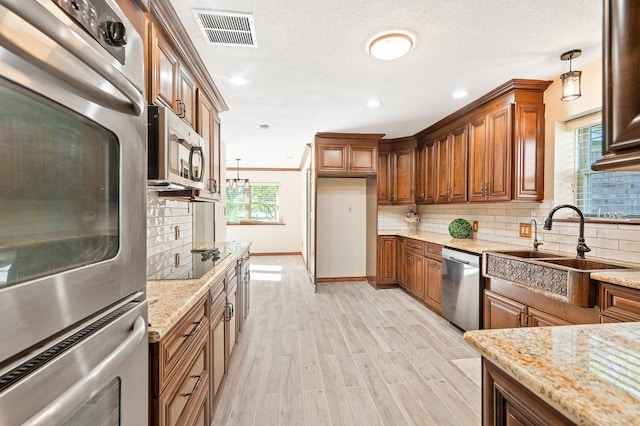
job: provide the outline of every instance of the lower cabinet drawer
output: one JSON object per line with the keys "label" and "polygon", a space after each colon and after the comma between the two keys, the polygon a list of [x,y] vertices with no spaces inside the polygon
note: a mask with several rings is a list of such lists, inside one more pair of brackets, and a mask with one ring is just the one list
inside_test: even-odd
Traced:
{"label": "lower cabinet drawer", "polygon": [[600,283],[600,294],[601,314],[620,321],[640,321],[640,291],[606,283]]}
{"label": "lower cabinet drawer", "polygon": [[[159,425],[176,425],[188,424],[196,421],[199,417],[200,404],[202,403],[203,393],[206,400],[209,389],[207,363],[209,355],[209,342],[207,338],[202,342],[194,358],[190,360],[181,369],[172,382],[168,384],[167,389],[163,392],[159,398]],[[209,405],[205,402],[205,407]]]}
{"label": "lower cabinet drawer", "polygon": [[424,254],[425,242],[419,240],[409,239],[409,238],[405,240],[406,249],[413,251],[420,255],[424,256]]}
{"label": "lower cabinet drawer", "polygon": [[425,255],[430,258],[440,261],[442,260],[442,246],[438,244],[430,243],[426,243],[426,251]]}

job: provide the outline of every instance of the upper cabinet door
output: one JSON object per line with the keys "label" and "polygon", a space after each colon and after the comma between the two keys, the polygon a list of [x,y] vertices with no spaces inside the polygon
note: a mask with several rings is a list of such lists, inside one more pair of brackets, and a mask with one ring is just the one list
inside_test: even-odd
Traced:
{"label": "upper cabinet door", "polygon": [[388,152],[379,152],[378,157],[377,189],[377,194],[378,204],[383,205],[388,205],[392,203],[392,176],[391,153],[387,151]]}
{"label": "upper cabinet door", "polygon": [[637,73],[640,68],[640,49],[638,49],[638,34],[640,34],[640,6],[639,2],[620,0],[604,0],[603,66],[603,116],[604,132],[603,157],[591,166],[595,170],[640,170],[640,104],[638,98],[640,91],[640,78]]}
{"label": "upper cabinet door", "polygon": [[177,57],[171,46],[168,42],[157,30],[155,26],[151,25],[151,30],[152,70],[153,74],[151,82],[151,89],[152,97],[151,101],[168,107],[175,111],[176,106],[175,102],[177,91],[177,78],[179,65]]}
{"label": "upper cabinet door", "polygon": [[395,151],[392,153],[393,157],[393,191],[395,204],[415,204],[415,149],[412,148]]}
{"label": "upper cabinet door", "polygon": [[[512,105],[509,104],[490,113],[487,118],[488,125],[488,129],[485,154],[486,158],[485,165],[485,189],[486,199],[494,201],[511,200],[512,162],[511,163],[512,154],[512,144],[513,140],[512,121]],[[543,137],[536,134],[536,145],[538,144],[537,137]],[[536,162],[539,160],[536,155]]]}
{"label": "upper cabinet door", "polygon": [[184,66],[180,66],[178,74],[178,90],[175,102],[177,108],[177,112],[180,117],[191,126],[195,128],[196,106],[196,97],[197,87],[194,79],[185,68]]}
{"label": "upper cabinet door", "polygon": [[346,173],[348,168],[347,145],[328,145],[318,144],[318,173]]}
{"label": "upper cabinet door", "polygon": [[430,142],[417,151],[417,166],[416,199],[419,204],[430,204],[435,203],[436,193],[436,142]]}
{"label": "upper cabinet door", "polygon": [[466,125],[453,131],[449,138],[450,150],[449,167],[450,202],[463,202],[467,200],[467,167],[468,155],[467,136]]}
{"label": "upper cabinet door", "polygon": [[374,146],[369,146],[349,145],[349,162],[348,167],[350,172],[367,174],[372,175],[376,174],[378,158],[377,155],[377,148]]}
{"label": "upper cabinet door", "polygon": [[514,155],[514,177],[515,185],[512,200],[541,201],[544,196],[544,120],[545,106],[541,103],[529,103],[521,102],[516,104],[515,111],[515,128]]}
{"label": "upper cabinet door", "polygon": [[472,120],[469,125],[469,201],[484,201],[486,197],[486,190],[487,148],[487,115],[483,113],[478,117]]}
{"label": "upper cabinet door", "polygon": [[[213,107],[211,102],[202,92],[198,92],[198,110],[197,131],[204,140],[204,154],[206,159],[205,163],[204,178],[205,190],[200,192],[200,196],[214,200],[220,200],[220,157],[219,134],[219,125],[216,120],[216,112]],[[218,143],[216,145],[216,139],[218,139]]]}

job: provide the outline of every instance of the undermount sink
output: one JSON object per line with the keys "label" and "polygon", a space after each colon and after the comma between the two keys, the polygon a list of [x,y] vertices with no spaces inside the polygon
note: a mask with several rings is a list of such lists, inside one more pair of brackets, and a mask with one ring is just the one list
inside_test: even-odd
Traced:
{"label": "undermount sink", "polygon": [[629,269],[629,267],[621,265],[587,259],[569,258],[565,258],[561,259],[544,259],[539,262],[550,264],[576,269],[583,271],[590,271],[614,269]]}
{"label": "undermount sink", "polygon": [[513,251],[499,251],[495,253],[497,253],[520,258],[560,258],[564,256],[553,253],[546,252],[542,251],[524,250],[515,250]]}

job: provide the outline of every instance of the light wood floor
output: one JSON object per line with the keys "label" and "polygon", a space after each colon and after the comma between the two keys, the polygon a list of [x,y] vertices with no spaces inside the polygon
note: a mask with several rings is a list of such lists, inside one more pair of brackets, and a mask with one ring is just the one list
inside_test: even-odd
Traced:
{"label": "light wood floor", "polygon": [[478,354],[463,341],[461,332],[399,289],[375,290],[365,282],[329,283],[320,285],[318,293],[314,293],[300,256],[252,257],[251,308],[247,325],[240,338],[218,408],[213,419],[213,425],[455,425],[480,425],[480,360]]}

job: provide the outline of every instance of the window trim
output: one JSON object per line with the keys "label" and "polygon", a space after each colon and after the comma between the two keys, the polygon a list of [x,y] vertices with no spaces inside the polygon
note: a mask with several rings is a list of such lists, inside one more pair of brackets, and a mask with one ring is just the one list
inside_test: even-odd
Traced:
{"label": "window trim", "polygon": [[[273,182],[251,182],[249,186],[251,188],[259,186],[278,187],[275,205],[276,209],[276,218],[272,221],[257,221],[250,218],[248,219],[244,219],[239,222],[232,222],[228,220],[228,214],[225,215],[226,224],[235,226],[242,225],[284,225],[280,211],[280,192],[281,184]],[[251,205],[260,204],[252,202],[251,192],[247,203],[237,203],[229,202],[227,196],[227,212],[229,205],[245,205],[245,212],[249,212],[251,215]],[[231,188],[229,187],[225,187],[225,192]]]}

